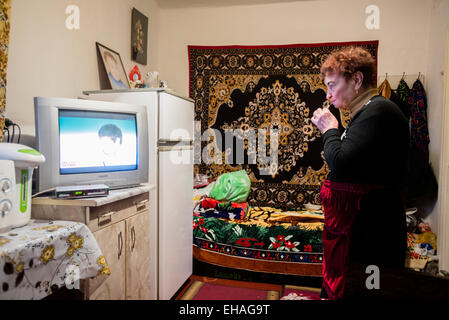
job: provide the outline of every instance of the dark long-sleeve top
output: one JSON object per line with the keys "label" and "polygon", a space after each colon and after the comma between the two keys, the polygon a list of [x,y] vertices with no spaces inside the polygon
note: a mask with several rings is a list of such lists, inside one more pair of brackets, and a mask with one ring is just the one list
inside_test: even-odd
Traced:
{"label": "dark long-sleeve top", "polygon": [[[403,192],[409,145],[409,129],[407,120],[397,105],[381,96],[377,95],[372,97],[354,114],[343,135],[336,129],[330,129],[324,133],[324,155],[330,169],[328,180],[338,182],[368,184],[382,186],[383,188],[370,192],[362,197],[359,210],[353,224],[349,250],[349,261],[368,264],[383,265],[400,268],[404,266],[406,245],[406,225]],[[347,289],[353,287],[348,279]],[[354,283],[362,283],[357,278]]]}
{"label": "dark long-sleeve top", "polygon": [[397,105],[381,96],[377,95],[371,98],[352,118],[343,135],[336,129],[330,129],[323,134],[324,146],[324,155],[330,170],[328,180],[339,182],[360,183],[399,187],[404,184],[406,166],[409,143],[409,129],[407,120]]}

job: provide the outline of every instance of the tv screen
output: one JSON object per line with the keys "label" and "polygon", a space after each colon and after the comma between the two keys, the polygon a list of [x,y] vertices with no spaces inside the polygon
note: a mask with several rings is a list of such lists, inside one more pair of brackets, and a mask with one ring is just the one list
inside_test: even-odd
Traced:
{"label": "tv screen", "polygon": [[72,174],[134,170],[138,169],[138,151],[136,115],[133,114],[60,109],[59,114],[60,174]]}

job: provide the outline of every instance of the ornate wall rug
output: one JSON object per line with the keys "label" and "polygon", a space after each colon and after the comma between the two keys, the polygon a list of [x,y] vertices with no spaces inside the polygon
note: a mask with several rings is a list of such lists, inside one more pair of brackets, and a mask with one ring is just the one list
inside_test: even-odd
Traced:
{"label": "ornate wall rug", "polygon": [[[352,45],[366,47],[377,61],[378,40],[374,41],[334,43],[300,44],[272,46],[188,46],[190,80],[189,87],[189,95],[195,102],[195,172],[206,174],[214,178],[225,172],[246,169],[251,181],[251,191],[248,201],[252,206],[268,206],[286,209],[297,208],[308,202],[319,204],[319,189],[328,172],[328,168],[323,156],[322,136],[319,130],[311,123],[311,118],[316,108],[329,105],[326,99],[326,88],[319,76],[320,66],[333,50]],[[332,111],[340,121],[343,130],[348,120],[348,113],[339,111],[332,107]]]}

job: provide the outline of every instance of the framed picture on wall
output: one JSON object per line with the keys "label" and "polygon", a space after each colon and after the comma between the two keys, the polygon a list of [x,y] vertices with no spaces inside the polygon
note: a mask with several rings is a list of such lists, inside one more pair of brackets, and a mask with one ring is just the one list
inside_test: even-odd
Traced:
{"label": "framed picture on wall", "polygon": [[132,11],[131,42],[131,52],[132,60],[143,65],[147,65],[147,50],[148,28],[148,18],[136,9],[134,7]]}
{"label": "framed picture on wall", "polygon": [[119,53],[97,42],[96,41],[97,52],[103,64],[104,68],[104,72],[109,82],[111,89],[129,89],[130,87],[129,83],[122,61]]}

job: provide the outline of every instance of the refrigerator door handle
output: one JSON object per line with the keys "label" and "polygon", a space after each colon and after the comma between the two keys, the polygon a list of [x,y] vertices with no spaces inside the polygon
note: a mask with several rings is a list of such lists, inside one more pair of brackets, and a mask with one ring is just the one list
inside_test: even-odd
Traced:
{"label": "refrigerator door handle", "polygon": [[163,151],[172,150],[189,149],[193,148],[193,141],[191,140],[175,140],[177,141],[169,140],[159,140],[157,145],[159,150]]}
{"label": "refrigerator door handle", "polygon": [[193,141],[191,140],[162,140],[162,139],[158,141],[157,145],[160,146],[186,146],[193,145]]}
{"label": "refrigerator door handle", "polygon": [[170,139],[159,139],[158,142],[158,144],[165,144],[182,143],[193,143],[192,139],[178,139],[174,140]]}
{"label": "refrigerator door handle", "polygon": [[184,146],[159,146],[158,148],[158,152],[171,151],[191,150],[193,150],[193,146],[191,145],[186,145]]}

